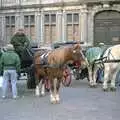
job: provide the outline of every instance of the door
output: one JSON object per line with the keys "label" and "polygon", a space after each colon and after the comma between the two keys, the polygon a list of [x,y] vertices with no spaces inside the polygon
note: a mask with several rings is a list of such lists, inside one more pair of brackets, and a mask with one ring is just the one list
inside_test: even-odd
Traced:
{"label": "door", "polygon": [[116,11],[112,11],[108,10],[110,11],[105,11],[98,13],[95,15],[94,28],[94,45],[98,45],[100,42],[104,42],[107,45],[114,45],[120,43],[120,13]]}

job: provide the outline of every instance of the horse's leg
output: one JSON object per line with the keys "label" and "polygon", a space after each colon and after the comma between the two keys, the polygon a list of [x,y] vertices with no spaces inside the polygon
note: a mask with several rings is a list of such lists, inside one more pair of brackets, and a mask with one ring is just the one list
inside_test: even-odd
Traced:
{"label": "horse's leg", "polygon": [[96,81],[97,77],[98,65],[95,64],[93,70],[93,86],[96,87],[97,86],[97,82]]}
{"label": "horse's leg", "polygon": [[108,84],[110,73],[111,75],[110,68],[110,64],[109,63],[105,63],[104,66],[104,79],[103,86],[103,90],[106,91],[108,90]]}
{"label": "horse's leg", "polygon": [[89,65],[88,70],[89,80],[89,84],[91,88],[93,85],[93,77],[92,73],[93,75],[92,70],[92,65]]}
{"label": "horse's leg", "polygon": [[119,70],[118,66],[117,68],[118,64],[119,63],[113,63],[112,66],[114,69],[112,71],[112,77],[110,87],[111,91],[115,91],[116,89],[115,82],[117,73]]}
{"label": "horse's leg", "polygon": [[41,96],[45,96],[45,78],[44,78],[42,79],[41,80],[41,92],[40,90],[41,94],[40,92]]}
{"label": "horse's leg", "polygon": [[55,103],[54,88],[54,80],[49,78],[50,80],[50,99],[51,103]]}
{"label": "horse's leg", "polygon": [[39,83],[40,83],[38,75],[35,73],[35,80],[36,84],[35,95],[38,96],[40,95],[40,88],[39,85],[40,87]]}
{"label": "horse's leg", "polygon": [[56,102],[59,103],[60,102],[60,98],[59,91],[62,79],[57,79],[56,92]]}
{"label": "horse's leg", "polygon": [[56,90],[57,83],[57,79],[56,78],[52,79],[51,79],[50,83],[51,81],[51,90],[50,88],[51,92],[50,95],[50,99],[51,103],[56,104],[57,103],[56,99],[56,95],[57,89]]}

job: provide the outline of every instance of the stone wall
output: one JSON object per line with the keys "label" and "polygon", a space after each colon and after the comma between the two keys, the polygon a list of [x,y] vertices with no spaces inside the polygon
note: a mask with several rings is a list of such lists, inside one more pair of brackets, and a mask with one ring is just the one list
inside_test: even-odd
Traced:
{"label": "stone wall", "polygon": [[[5,17],[6,15],[11,16],[11,15],[15,16],[15,20],[16,20],[15,24],[15,28],[16,30],[19,28],[24,28],[24,15],[35,15],[35,37],[36,42],[40,43],[44,43],[44,14],[46,13],[50,13],[52,12],[56,14],[57,19],[56,23],[57,23],[56,27],[57,41],[66,41],[66,14],[68,13],[72,13],[76,12],[80,14],[79,15],[80,21],[79,19],[80,28],[79,26],[80,32],[80,41],[82,41],[86,44],[89,45],[93,45],[94,37],[94,18],[95,14],[101,11],[108,10],[113,10],[120,11],[120,5],[118,4],[113,4],[112,6],[109,4],[93,4],[89,6],[86,4],[82,4],[80,5],[78,0],[78,4],[68,5],[63,6],[65,5],[58,6],[54,4],[52,5],[54,6],[43,6],[42,8],[39,6],[33,6],[35,5],[29,7],[29,6],[25,8],[20,8],[12,9],[14,8],[7,9],[5,8],[0,11],[0,23],[2,27],[0,29],[0,34],[1,40],[5,43],[7,42],[5,36],[6,36],[6,32],[5,25],[6,27],[5,21]],[[28,0],[22,0],[21,3],[23,6],[27,5],[31,5],[33,2],[33,0],[29,0],[29,3]],[[48,3],[48,0],[34,0],[34,4],[36,3],[40,4],[41,3],[45,4]],[[14,0],[14,3],[13,2],[13,1],[8,4],[10,5],[15,4],[20,4],[19,1],[20,0]],[[51,0],[51,2],[63,2],[63,0]],[[64,2],[69,2],[73,0],[71,0],[64,0]],[[4,3],[2,3],[4,6],[7,5],[4,0]],[[10,1],[12,0],[8,0],[8,2]],[[7,3],[7,0],[6,1]],[[75,0],[74,1],[75,3]]]}

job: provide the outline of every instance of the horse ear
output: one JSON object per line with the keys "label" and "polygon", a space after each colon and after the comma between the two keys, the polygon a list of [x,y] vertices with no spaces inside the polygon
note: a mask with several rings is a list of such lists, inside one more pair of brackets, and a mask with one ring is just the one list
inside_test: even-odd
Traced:
{"label": "horse ear", "polygon": [[73,53],[76,53],[76,50],[79,49],[80,49],[80,44],[75,44],[73,47]]}
{"label": "horse ear", "polygon": [[80,44],[75,44],[73,47],[74,50],[80,48]]}

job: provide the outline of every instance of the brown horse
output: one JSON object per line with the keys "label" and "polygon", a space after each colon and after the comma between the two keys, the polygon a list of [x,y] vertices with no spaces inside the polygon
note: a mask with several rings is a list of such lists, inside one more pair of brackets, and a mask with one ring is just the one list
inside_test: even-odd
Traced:
{"label": "brown horse", "polygon": [[[85,58],[82,52],[82,50],[80,46],[80,44],[75,44],[75,45],[63,47],[58,48],[54,50],[48,51],[47,51],[43,54],[39,53],[41,52],[36,52],[34,58],[35,73],[36,81],[36,91],[35,89],[36,95],[40,95],[40,81],[43,81],[42,83],[45,83],[44,82],[44,79],[47,77],[50,82],[50,97],[51,103],[59,103],[60,99],[59,95],[59,91],[60,85],[62,81],[63,77],[63,71],[64,65],[70,61],[79,60],[80,60],[82,64],[85,63]],[[42,85],[41,90],[41,94],[44,95],[45,93],[44,84],[43,84]]]}

